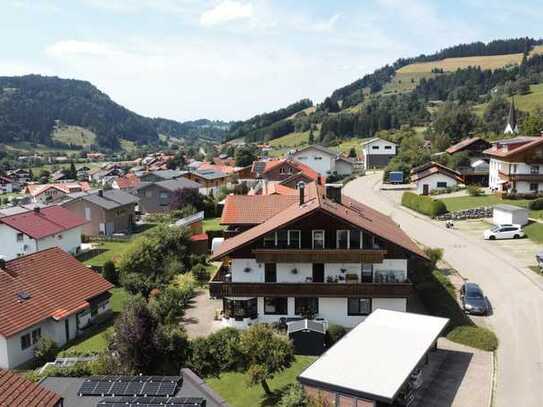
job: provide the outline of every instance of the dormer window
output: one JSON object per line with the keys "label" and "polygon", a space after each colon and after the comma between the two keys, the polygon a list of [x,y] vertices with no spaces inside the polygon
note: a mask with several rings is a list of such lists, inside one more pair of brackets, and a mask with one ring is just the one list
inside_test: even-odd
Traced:
{"label": "dormer window", "polygon": [[325,247],[325,231],[323,230],[313,230],[312,233],[312,245],[313,249],[324,249]]}

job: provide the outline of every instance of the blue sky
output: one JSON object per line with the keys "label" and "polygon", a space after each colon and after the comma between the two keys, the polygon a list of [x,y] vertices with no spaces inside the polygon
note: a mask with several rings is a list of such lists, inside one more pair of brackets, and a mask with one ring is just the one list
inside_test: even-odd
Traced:
{"label": "blue sky", "polygon": [[272,110],[306,97],[318,102],[337,88],[398,58],[432,52],[457,43],[525,36],[540,37],[543,12],[540,1],[428,0],[208,0],[0,0],[2,55],[0,59],[0,75],[16,75],[34,73],[89,80],[117,102],[141,114],[183,120],[202,118],[233,120]]}

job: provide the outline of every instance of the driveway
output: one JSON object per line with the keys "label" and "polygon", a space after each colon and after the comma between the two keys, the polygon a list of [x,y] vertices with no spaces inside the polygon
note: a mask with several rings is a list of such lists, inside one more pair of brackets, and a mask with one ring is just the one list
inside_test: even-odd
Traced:
{"label": "driveway", "polygon": [[221,300],[210,299],[208,289],[201,289],[197,291],[196,296],[191,300],[181,324],[185,327],[188,336],[191,338],[206,336],[221,328],[221,323],[214,319],[217,309],[222,309],[222,304]]}
{"label": "driveway", "polygon": [[527,407],[539,407],[543,398],[543,278],[531,271],[517,259],[514,255],[501,250],[499,246],[487,244],[478,237],[472,236],[461,231],[446,229],[442,223],[435,222],[401,207],[394,198],[378,189],[381,174],[373,174],[354,180],[345,186],[344,193],[392,217],[412,238],[426,246],[444,248],[444,260],[454,268],[465,278],[479,283],[491,301],[494,313],[485,320],[494,330],[501,342],[497,352],[497,378],[494,404],[498,407],[520,406]]}

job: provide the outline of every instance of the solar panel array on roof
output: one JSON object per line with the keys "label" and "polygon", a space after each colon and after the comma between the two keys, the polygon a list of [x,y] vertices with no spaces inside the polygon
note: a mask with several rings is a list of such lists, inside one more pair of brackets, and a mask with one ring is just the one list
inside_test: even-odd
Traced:
{"label": "solar panel array on roof", "polygon": [[206,407],[206,400],[202,398],[192,397],[110,397],[99,401],[96,407],[152,407],[161,406],[168,407],[166,406],[175,407]]}
{"label": "solar panel array on roof", "polygon": [[182,377],[178,376],[99,376],[86,379],[79,388],[79,396],[157,396],[166,397],[173,396],[182,382]]}

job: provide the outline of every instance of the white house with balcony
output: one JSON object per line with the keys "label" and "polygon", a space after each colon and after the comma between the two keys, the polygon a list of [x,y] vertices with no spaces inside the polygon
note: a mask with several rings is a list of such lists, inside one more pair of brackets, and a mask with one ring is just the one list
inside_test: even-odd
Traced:
{"label": "white house with balcony", "polygon": [[397,153],[397,146],[395,143],[376,137],[362,143],[362,153],[364,164],[364,170],[376,168],[383,168],[387,166],[391,159],[395,157]]}
{"label": "white house with balcony", "polygon": [[485,154],[490,157],[489,168],[489,186],[492,191],[514,194],[529,194],[534,195],[543,192],[543,137],[517,137],[509,139],[496,141],[491,148],[485,150]]}
{"label": "white house with balcony", "polygon": [[[224,262],[210,283],[211,296],[223,299],[223,321],[225,325],[243,328],[257,322],[285,321],[307,317],[325,320],[331,323],[353,328],[375,310],[380,308],[398,311],[407,311],[407,298],[413,293],[413,287],[408,278],[408,269],[427,257],[417,245],[389,218],[341,194],[335,185],[324,186],[313,183],[300,190],[300,199],[288,207],[273,214],[259,224],[225,240],[213,253],[213,260]],[[228,202],[227,198],[224,211],[233,211]]]}
{"label": "white house with balcony", "polygon": [[333,174],[344,175],[349,175],[353,173],[354,167],[354,161],[334,151],[319,145],[311,145],[293,153],[292,158],[305,164],[315,171],[324,176]]}

